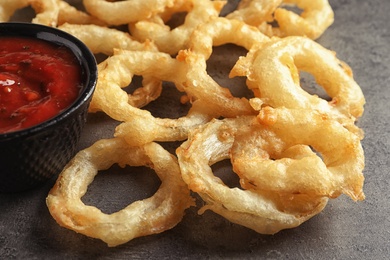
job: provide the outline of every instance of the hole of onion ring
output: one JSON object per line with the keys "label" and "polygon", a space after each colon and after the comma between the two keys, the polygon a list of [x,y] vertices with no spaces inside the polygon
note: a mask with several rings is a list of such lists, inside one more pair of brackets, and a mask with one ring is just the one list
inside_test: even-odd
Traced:
{"label": "hole of onion ring", "polygon": [[176,149],[185,141],[173,141],[171,142],[156,142],[160,145],[166,150],[172,154],[174,155],[176,153]]}
{"label": "hole of onion ring", "polygon": [[[129,98],[130,103],[139,108],[143,108],[144,107],[149,103],[154,101],[154,100],[159,98],[161,90],[160,86],[160,82],[158,81],[151,83],[144,83],[147,84],[151,84],[148,86],[144,86],[143,77],[138,75],[134,75],[132,78],[131,82],[128,86],[123,88],[123,89],[126,93],[130,95]],[[137,89],[139,90],[138,94],[134,93]]]}
{"label": "hole of onion ring", "polygon": [[300,71],[300,84],[303,90],[307,92],[312,95],[315,95],[327,101],[331,101],[332,99],[326,92],[322,86],[318,85],[315,79],[312,74],[308,73],[309,72]]}
{"label": "hole of onion ring", "polygon": [[16,10],[14,14],[10,17],[10,21],[25,22],[31,22],[32,19],[36,16],[36,12],[34,10],[31,6],[29,6]]}
{"label": "hole of onion ring", "polygon": [[225,87],[229,89],[232,95],[236,97],[243,97],[249,99],[254,97],[253,93],[246,85],[246,77],[241,77],[229,78],[229,74],[231,70],[234,66],[240,56],[246,56],[248,51],[244,48],[233,44],[225,44],[220,46],[214,46],[212,53],[210,57],[207,61],[207,72],[221,87]]}
{"label": "hole of onion ring", "polygon": [[186,94],[179,91],[172,82],[163,82],[163,86],[161,95],[155,100],[142,108],[149,111],[154,117],[163,118],[169,118],[174,119],[182,117],[187,115],[191,105],[189,102],[182,104],[179,99]]}
{"label": "hole of onion ring", "polygon": [[211,168],[214,174],[214,176],[219,178],[224,184],[230,188],[238,188],[242,189],[240,184],[240,180],[237,174],[232,170],[232,166],[230,161],[229,159],[225,159],[225,160],[220,161],[212,165]]}
{"label": "hole of onion ring", "polygon": [[184,24],[186,18],[187,12],[176,12],[178,13],[174,13],[170,19],[166,22],[166,25],[169,26],[171,30],[172,30]]}
{"label": "hole of onion ring", "polygon": [[129,94],[133,94],[134,91],[138,88],[142,87],[142,83],[143,77],[138,75],[134,75],[132,78],[130,85],[122,89],[124,90]]}
{"label": "hole of onion ring", "polygon": [[158,189],[161,184],[161,181],[153,170],[144,166],[138,167],[127,166],[124,168],[119,167],[116,163],[107,170],[99,171],[93,182],[89,186],[86,194],[82,197],[82,201],[87,205],[98,207],[103,213],[110,214],[116,212],[124,208],[133,202],[151,197]]}
{"label": "hole of onion ring", "polygon": [[98,64],[102,62],[108,58],[110,56],[100,53],[98,53],[94,55],[96,60]]}
{"label": "hole of onion ring", "polygon": [[70,5],[81,11],[85,12],[86,10],[82,2],[83,1],[75,0],[67,0],[66,2]]}
{"label": "hole of onion ring", "polygon": [[240,1],[227,1],[227,2],[222,9],[220,13],[221,18],[222,17],[226,17],[225,16],[232,12],[232,10],[236,10],[238,8],[239,2]]}

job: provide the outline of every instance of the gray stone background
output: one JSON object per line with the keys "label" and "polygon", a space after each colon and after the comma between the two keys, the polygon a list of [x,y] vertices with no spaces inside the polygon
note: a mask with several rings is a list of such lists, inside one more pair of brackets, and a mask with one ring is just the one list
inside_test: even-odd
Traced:
{"label": "gray stone background", "polygon": [[[271,236],[264,236],[242,227],[230,223],[209,211],[201,216],[197,215],[196,209],[189,210],[181,223],[173,229],[161,234],[135,239],[124,245],[114,248],[108,248],[103,242],[86,237],[58,226],[49,214],[45,204],[45,198],[54,180],[35,190],[14,194],[0,194],[0,259],[169,259],[173,258],[194,259],[238,258],[253,259],[387,259],[390,255],[390,202],[388,173],[389,169],[389,109],[390,91],[388,86],[390,75],[390,38],[389,25],[390,1],[380,0],[330,0],[335,13],[335,22],[318,41],[324,46],[337,52],[338,57],[347,62],[353,69],[355,78],[363,90],[367,101],[364,114],[357,124],[365,130],[365,138],[362,143],[366,154],[365,183],[364,189],[366,196],[366,201],[356,203],[344,196],[329,202],[324,211],[299,227],[291,230],[286,230]],[[158,181],[152,172],[145,168],[131,169],[131,174],[114,167],[104,174],[99,174],[83,200],[101,208],[105,213],[115,212],[135,200],[145,198],[153,194],[158,185]],[[80,148],[86,147],[98,138],[111,137],[116,123],[101,114],[92,114],[89,118]],[[160,102],[171,102],[165,111],[159,111],[156,105],[150,105],[149,109],[157,116],[177,115],[185,112],[186,108],[178,107],[171,99],[179,94],[168,88],[164,92]],[[227,80],[227,72],[223,72],[223,66],[232,66],[216,58],[210,61],[210,72],[223,83]],[[216,50],[221,55],[231,56],[230,47],[223,47]],[[229,171],[228,166],[221,164],[216,171]],[[227,8],[233,8],[238,1],[229,1]],[[167,149],[173,149],[178,144],[167,144]],[[238,56],[242,50],[233,48]],[[81,1],[71,1],[76,4]]]}

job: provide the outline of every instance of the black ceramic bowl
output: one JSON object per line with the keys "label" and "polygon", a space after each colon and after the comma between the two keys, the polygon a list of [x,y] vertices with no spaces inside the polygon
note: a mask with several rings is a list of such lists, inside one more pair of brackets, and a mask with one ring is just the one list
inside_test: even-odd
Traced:
{"label": "black ceramic bowl", "polygon": [[29,23],[0,23],[0,36],[19,36],[36,38],[69,48],[74,54],[81,66],[82,70],[82,89],[76,101],[69,107],[56,116],[42,123],[26,129],[18,131],[0,134],[0,192],[15,192],[30,189],[44,183],[58,174],[62,169],[76,153],[82,130],[85,124],[89,104],[96,85],[97,77],[97,67],[94,55],[90,51],[83,43],[71,35],[55,28]]}

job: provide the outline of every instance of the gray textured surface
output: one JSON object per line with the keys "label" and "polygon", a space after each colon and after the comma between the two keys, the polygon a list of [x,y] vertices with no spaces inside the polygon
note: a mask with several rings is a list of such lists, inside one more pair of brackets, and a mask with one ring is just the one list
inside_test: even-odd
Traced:
{"label": "gray textured surface", "polygon": [[[388,89],[390,56],[390,38],[388,14],[390,13],[390,1],[378,0],[365,1],[359,0],[331,0],[335,13],[335,22],[318,41],[326,47],[335,50],[340,58],[347,62],[353,69],[356,81],[360,84],[365,94],[367,102],[364,115],[358,123],[365,131],[366,135],[363,141],[366,157],[365,175],[366,179],[364,190],[367,198],[364,202],[356,203],[343,196],[330,202],[324,211],[298,228],[284,231],[272,236],[264,236],[242,227],[231,224],[214,214],[207,212],[202,216],[197,215],[195,209],[189,210],[183,221],[175,228],[162,234],[136,239],[122,246],[110,248],[100,241],[91,239],[59,227],[51,217],[45,205],[45,198],[53,182],[35,190],[16,194],[0,194],[0,259],[128,259],[132,258],[147,259],[167,258],[210,259],[223,257],[231,258],[282,259],[387,259],[390,255],[390,203],[388,169],[389,171],[389,108],[390,90]],[[84,200],[101,208],[106,212],[112,212],[118,210],[134,199],[146,197],[152,193],[158,183],[153,173],[143,169],[133,170],[131,174],[112,168],[108,174],[100,174],[92,185]],[[114,124],[100,114],[90,116],[81,147],[89,145],[94,139],[102,137],[111,137]],[[130,188],[137,183],[143,184],[137,188]],[[178,93],[167,93],[165,98]]]}

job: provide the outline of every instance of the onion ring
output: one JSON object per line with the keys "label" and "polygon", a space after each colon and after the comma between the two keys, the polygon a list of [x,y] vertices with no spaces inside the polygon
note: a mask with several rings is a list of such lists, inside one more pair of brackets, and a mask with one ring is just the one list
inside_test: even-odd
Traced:
{"label": "onion ring", "polygon": [[[350,69],[348,65],[336,58],[335,53],[323,47],[314,41],[304,37],[294,36],[284,38],[278,39],[262,45],[258,48],[253,48],[246,57],[241,58],[231,72],[231,77],[238,76],[247,76],[247,84],[264,103],[276,107],[315,109],[337,120],[353,132],[362,137],[363,132],[354,125],[355,120],[362,115],[364,108],[365,100],[361,89],[354,79]],[[333,99],[329,102],[303,90],[300,85],[299,78],[299,70],[308,72],[314,76],[317,82],[327,93]]]}
{"label": "onion ring", "polygon": [[[101,140],[84,150],[80,151],[64,169],[49,194],[46,200],[49,211],[59,225],[91,237],[100,239],[110,246],[116,246],[127,242],[137,237],[159,233],[172,228],[183,218],[185,210],[194,204],[187,187],[181,178],[180,171],[176,158],[156,143],[150,143],[141,147],[131,147],[123,140],[115,138]],[[113,214],[106,214],[93,206],[87,206],[81,201],[81,197],[86,193],[88,186],[100,170],[107,169],[116,163],[123,167],[127,165],[134,166],[147,166],[155,170],[162,183],[158,190],[152,197],[135,202]]]}
{"label": "onion ring", "polygon": [[[307,112],[300,109],[293,109],[264,107],[258,114],[258,124],[252,124],[249,128],[242,127],[235,137],[235,141],[231,150],[231,159],[234,170],[241,178],[243,182],[248,183],[255,189],[293,194],[306,194],[310,196],[326,196],[334,199],[344,193],[354,200],[364,200],[364,195],[362,190],[364,179],[363,175],[364,163],[364,155],[359,138],[335,121],[314,110]],[[315,149],[316,153],[309,148]]]}
{"label": "onion ring", "polygon": [[[263,33],[269,36],[283,37],[290,36],[305,36],[314,40],[320,37],[334,21],[334,13],[328,1],[329,0],[274,0],[270,1],[264,0],[244,0],[239,2],[238,9],[228,14],[226,17],[230,19],[236,19],[241,20],[250,25],[258,27]],[[288,5],[294,5],[304,10],[301,14],[298,14],[285,8],[283,8]],[[278,26],[273,26],[271,22],[276,22]]]}
{"label": "onion ring", "polygon": [[[325,206],[328,200],[326,197],[318,197],[308,199],[307,195],[281,194],[270,191],[265,192],[250,190],[251,189],[244,190],[237,188],[229,188],[218,178],[214,175],[210,166],[219,161],[229,158],[229,151],[233,145],[236,133],[244,126],[250,125],[256,120],[254,116],[245,116],[232,119],[231,118],[220,120],[215,119],[191,132],[187,141],[184,142],[176,151],[183,179],[188,185],[190,189],[200,195],[203,200],[207,203],[200,211],[200,213],[207,209],[214,211],[232,222],[245,226],[263,234],[273,234],[283,229],[296,227],[313,216],[319,213]],[[296,205],[305,205],[303,208]]]}
{"label": "onion ring", "polygon": [[[114,54],[115,48],[127,50],[150,51],[157,51],[157,47],[152,43],[148,41],[141,43],[133,39],[128,33],[120,31],[116,29],[94,25],[78,25],[65,23],[67,24],[60,25],[58,28],[73,35],[85,43],[93,53],[97,54],[102,53],[109,56]],[[142,78],[142,87],[136,89],[132,94],[128,94],[128,103],[135,107],[143,107],[159,97],[162,91],[162,82],[152,76]]]}
{"label": "onion ring", "polygon": [[169,54],[159,52],[133,51],[119,50],[113,55],[98,65],[99,75],[98,82],[90,107],[90,111],[103,111],[112,118],[119,121],[125,122],[118,126],[115,135],[123,137],[132,145],[139,145],[154,141],[174,141],[186,139],[189,129],[209,121],[214,115],[208,110],[201,105],[201,102],[194,102],[191,109],[186,116],[177,119],[163,118],[154,118],[149,111],[140,109],[133,106],[128,103],[128,94],[120,88],[129,85],[134,75],[152,76],[160,80],[176,83],[184,82],[187,69],[186,64],[175,59],[171,58]]}
{"label": "onion ring", "polygon": [[213,80],[206,70],[207,65],[206,62],[212,53],[213,47],[229,43],[235,44],[250,50],[253,46],[262,42],[269,41],[269,38],[261,33],[254,27],[248,25],[241,21],[235,20],[230,20],[225,18],[219,17],[199,26],[191,36],[189,50],[180,52],[179,57],[185,60],[189,66],[189,70],[187,74],[187,80],[182,89],[188,94],[191,99],[200,99],[207,103],[212,110],[217,111],[220,116],[227,117],[234,117],[238,115],[244,115],[255,114],[247,99],[234,97],[228,89],[221,86]]}
{"label": "onion ring", "polygon": [[175,0],[135,0],[115,1],[113,2],[105,0],[83,0],[83,3],[88,13],[89,13],[110,25],[121,25],[130,23],[149,18],[155,14],[160,13],[164,11],[166,7],[170,7],[174,5]]}
{"label": "onion ring", "polygon": [[283,0],[283,3],[290,4],[294,4],[304,11],[299,15],[293,12],[283,8],[278,8],[275,10],[274,17],[278,24],[279,33],[282,37],[289,36],[305,36],[312,39],[318,39],[334,21],[334,13],[330,5],[328,0]]}
{"label": "onion ring", "polygon": [[[174,7],[168,8],[162,13],[155,16],[150,20],[143,20],[129,25],[129,30],[134,37],[140,40],[150,39],[155,43],[160,51],[175,55],[179,50],[185,49],[188,45],[189,38],[194,29],[201,24],[206,22],[213,18],[218,16],[226,1],[193,0],[181,0],[176,3]],[[169,26],[164,23],[171,18],[174,13],[187,12],[184,23],[181,25],[171,30]],[[165,19],[161,18],[165,15]]]}

